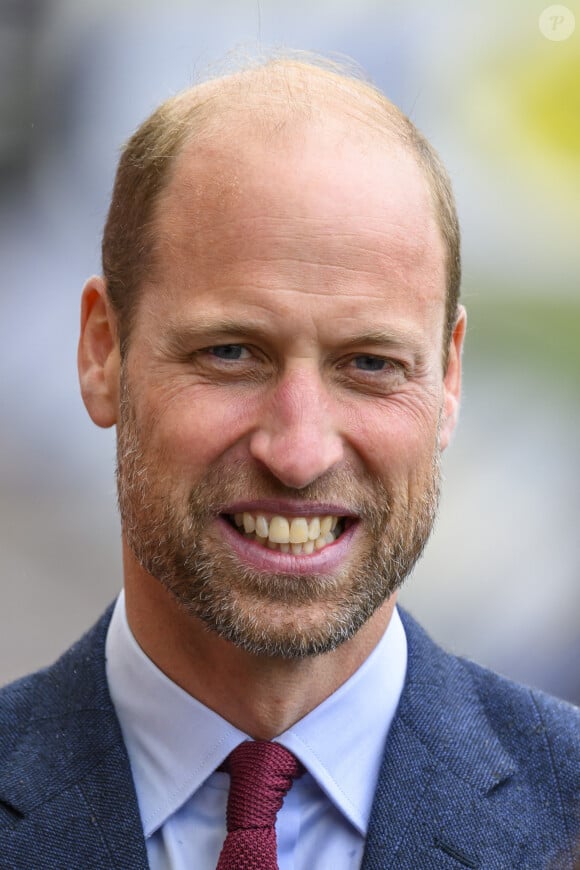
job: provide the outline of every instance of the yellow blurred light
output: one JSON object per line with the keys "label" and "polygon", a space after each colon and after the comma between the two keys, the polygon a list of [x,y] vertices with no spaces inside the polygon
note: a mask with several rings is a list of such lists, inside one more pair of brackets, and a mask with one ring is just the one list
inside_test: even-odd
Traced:
{"label": "yellow blurred light", "polygon": [[537,32],[535,42],[505,42],[501,48],[501,54],[496,50],[485,55],[471,69],[471,81],[465,83],[467,124],[475,151],[485,163],[495,163],[497,170],[528,186],[531,182],[536,190],[543,188],[550,197],[577,215],[580,207],[580,73],[579,32],[565,42],[548,41]]}
{"label": "yellow blurred light", "polygon": [[539,148],[548,149],[555,157],[559,156],[580,166],[580,53],[576,45],[574,51],[566,50],[561,43],[551,44],[545,53],[526,69],[520,69],[519,114],[522,134],[528,133]]}

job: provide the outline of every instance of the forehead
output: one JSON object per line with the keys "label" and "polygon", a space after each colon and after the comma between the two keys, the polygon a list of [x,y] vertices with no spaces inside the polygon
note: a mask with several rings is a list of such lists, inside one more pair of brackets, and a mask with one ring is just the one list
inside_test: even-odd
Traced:
{"label": "forehead", "polygon": [[262,290],[266,281],[282,300],[285,287],[300,293],[331,294],[350,307],[359,306],[368,286],[383,291],[387,301],[391,292],[406,292],[408,304],[431,305],[443,314],[445,290],[445,252],[427,183],[414,158],[391,137],[354,132],[344,120],[331,118],[322,123],[308,122],[289,132],[283,129],[263,137],[247,131],[188,143],[176,159],[170,180],[158,204],[155,227],[157,255],[155,283],[162,288],[175,281],[188,285],[196,298],[227,286],[231,305],[240,297],[240,269]]}
{"label": "forehead", "polygon": [[[160,197],[158,216],[173,219],[178,215],[197,222],[254,205],[256,193],[260,195],[260,203],[274,211],[290,214],[297,205],[306,208],[342,205],[339,214],[357,217],[357,208],[366,203],[366,208],[358,216],[362,219],[376,207],[378,217],[387,216],[387,209],[400,215],[412,211],[414,220],[431,223],[435,221],[430,191],[425,177],[414,156],[391,134],[362,126],[358,119],[329,113],[319,120],[294,119],[287,122],[281,117],[278,127],[274,115],[253,130],[251,110],[243,124],[233,115],[232,125],[209,125],[176,156],[168,184]],[[369,186],[374,193],[369,201]]]}

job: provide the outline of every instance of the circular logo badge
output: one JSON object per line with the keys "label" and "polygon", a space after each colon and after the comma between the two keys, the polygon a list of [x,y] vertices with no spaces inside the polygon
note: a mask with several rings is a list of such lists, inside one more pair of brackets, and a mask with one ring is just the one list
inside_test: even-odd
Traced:
{"label": "circular logo badge", "polygon": [[539,18],[539,29],[543,36],[552,41],[562,41],[568,39],[574,32],[576,23],[574,13],[567,7],[563,5],[552,5],[543,10]]}

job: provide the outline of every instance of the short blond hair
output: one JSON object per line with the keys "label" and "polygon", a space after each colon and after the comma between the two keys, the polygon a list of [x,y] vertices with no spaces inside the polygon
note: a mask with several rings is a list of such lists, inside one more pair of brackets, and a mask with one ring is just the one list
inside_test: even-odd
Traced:
{"label": "short blond hair", "polygon": [[148,117],[127,142],[120,159],[102,241],[102,260],[108,295],[117,315],[122,354],[127,349],[140,289],[153,264],[156,247],[156,207],[167,184],[176,158],[186,143],[209,136],[223,134],[237,114],[247,116],[247,105],[252,103],[252,128],[271,130],[290,125],[294,116],[317,117],[332,106],[332,114],[339,112],[353,121],[398,141],[415,156],[427,182],[446,253],[446,295],[443,358],[445,366],[449,344],[457,316],[461,277],[460,234],[457,212],[450,179],[436,151],[405,114],[372,84],[360,77],[353,68],[318,56],[287,53],[253,61],[233,73],[203,82],[165,101]]}

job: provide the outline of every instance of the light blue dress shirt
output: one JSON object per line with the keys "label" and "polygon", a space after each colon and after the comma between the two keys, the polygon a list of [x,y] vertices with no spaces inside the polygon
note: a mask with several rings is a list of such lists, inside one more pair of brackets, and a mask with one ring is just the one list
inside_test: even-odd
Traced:
{"label": "light blue dress shirt", "polygon": [[[123,592],[117,602],[107,636],[107,678],[131,765],[151,870],[214,870],[226,835],[225,819],[230,776],[216,770],[230,752],[249,737],[180,688],[159,670],[136,643],[127,622]],[[294,783],[278,815],[276,826],[280,870],[315,870],[321,868],[344,870],[359,869],[385,740],[399,701],[405,678],[407,658],[406,636],[396,609],[386,632],[364,664],[336,692],[275,740],[293,752],[303,763],[307,772]]]}

